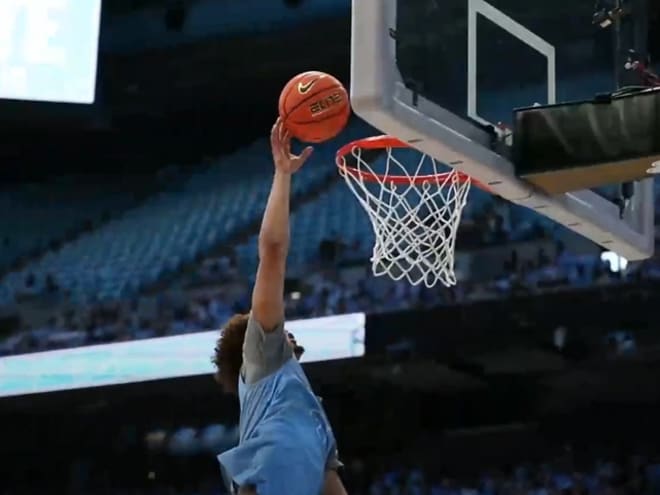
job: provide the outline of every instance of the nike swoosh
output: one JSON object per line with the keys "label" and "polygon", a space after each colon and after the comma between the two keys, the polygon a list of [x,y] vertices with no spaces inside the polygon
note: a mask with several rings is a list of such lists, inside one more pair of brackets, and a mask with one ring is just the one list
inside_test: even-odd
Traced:
{"label": "nike swoosh", "polygon": [[317,81],[319,79],[315,79],[313,80],[308,82],[304,84],[303,83],[299,83],[298,85],[298,89],[301,94],[304,94],[308,92],[314,85]]}

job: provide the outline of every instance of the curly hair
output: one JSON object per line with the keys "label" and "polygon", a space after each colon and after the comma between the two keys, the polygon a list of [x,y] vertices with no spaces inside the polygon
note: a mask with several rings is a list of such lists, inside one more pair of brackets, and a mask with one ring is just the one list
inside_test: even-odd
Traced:
{"label": "curly hair", "polygon": [[212,361],[216,368],[216,372],[214,376],[216,382],[220,384],[225,392],[236,394],[238,393],[238,381],[241,368],[243,363],[242,352],[248,321],[249,314],[236,314],[224,325],[215,347],[215,352]]}

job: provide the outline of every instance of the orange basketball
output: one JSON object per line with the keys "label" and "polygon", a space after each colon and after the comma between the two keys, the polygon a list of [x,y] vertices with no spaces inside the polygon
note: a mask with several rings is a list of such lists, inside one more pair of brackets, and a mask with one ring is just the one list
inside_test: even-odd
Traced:
{"label": "orange basketball", "polygon": [[325,73],[314,71],[308,71],[294,77],[286,84],[279,98],[279,114],[285,126],[293,136],[302,141],[310,143],[320,143],[328,140],[338,135],[347,124],[350,113],[350,105],[347,91],[335,77]]}

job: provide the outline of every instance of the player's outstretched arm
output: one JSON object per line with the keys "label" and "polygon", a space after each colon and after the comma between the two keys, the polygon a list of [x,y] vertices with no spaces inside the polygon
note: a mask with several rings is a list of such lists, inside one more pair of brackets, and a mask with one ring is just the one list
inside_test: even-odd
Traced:
{"label": "player's outstretched arm", "polygon": [[259,262],[252,298],[252,316],[266,332],[276,329],[284,319],[284,303],[283,299],[286,261],[289,244],[289,215],[291,184],[291,176],[300,169],[312,152],[312,148],[308,147],[299,155],[291,154],[291,137],[279,118],[272,129],[270,138],[275,170],[270,193],[262,221],[258,244]]}
{"label": "player's outstretched arm", "polygon": [[326,471],[322,495],[348,495],[342,481],[338,474],[335,470]]}

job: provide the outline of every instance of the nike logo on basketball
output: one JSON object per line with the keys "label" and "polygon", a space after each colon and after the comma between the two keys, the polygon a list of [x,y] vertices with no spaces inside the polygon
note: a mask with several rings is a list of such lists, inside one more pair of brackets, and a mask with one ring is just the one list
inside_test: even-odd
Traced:
{"label": "nike logo on basketball", "polygon": [[308,82],[304,84],[302,82],[298,84],[298,90],[300,94],[304,94],[308,92],[314,85],[317,81],[317,79]]}

